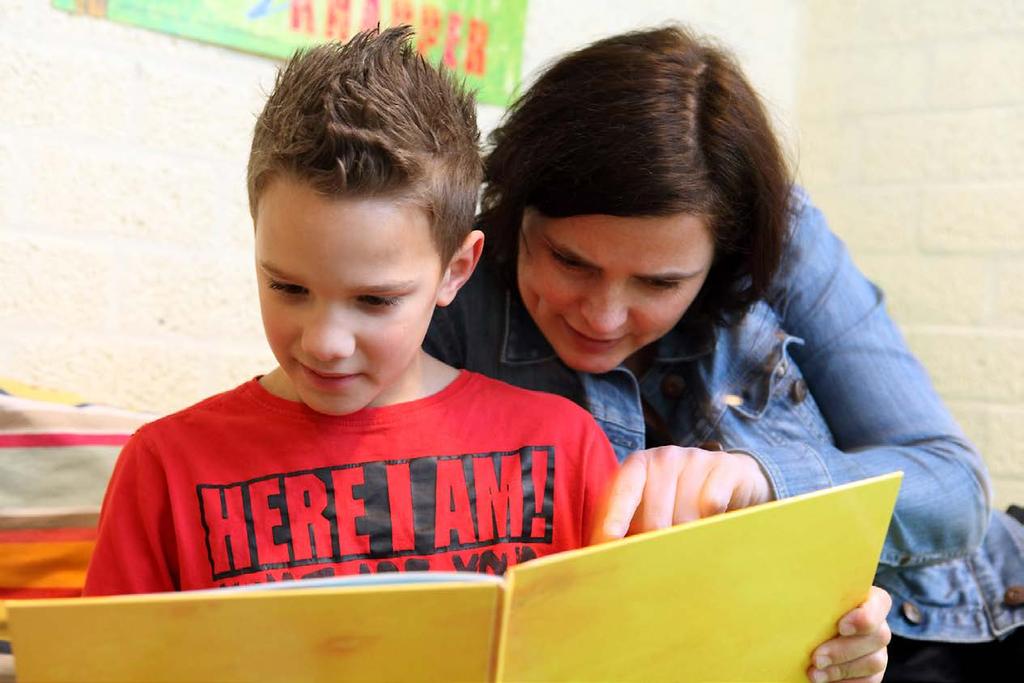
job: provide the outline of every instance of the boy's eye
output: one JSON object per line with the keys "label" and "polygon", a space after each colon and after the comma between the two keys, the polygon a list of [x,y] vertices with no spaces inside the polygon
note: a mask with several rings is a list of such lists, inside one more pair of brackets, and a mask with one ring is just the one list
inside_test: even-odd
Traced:
{"label": "boy's eye", "polygon": [[301,295],[307,292],[306,288],[301,286],[282,282],[274,280],[269,280],[269,288],[272,290],[279,291],[285,294],[295,296]]}
{"label": "boy's eye", "polygon": [[394,306],[401,302],[401,297],[397,296],[388,296],[364,295],[359,297],[359,301],[362,303],[372,307],[385,307]]}

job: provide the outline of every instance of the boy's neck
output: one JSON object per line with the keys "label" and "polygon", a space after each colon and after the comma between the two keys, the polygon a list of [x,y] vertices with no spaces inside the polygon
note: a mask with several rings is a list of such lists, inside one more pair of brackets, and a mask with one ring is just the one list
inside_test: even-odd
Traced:
{"label": "boy's neck", "polygon": [[453,382],[459,376],[459,370],[435,358],[424,351],[420,350],[420,361],[423,392],[419,398],[424,398],[440,392]]}
{"label": "boy's neck", "polygon": [[[375,405],[377,408],[422,399],[440,392],[452,383],[459,376],[459,371],[428,354],[422,350],[418,350],[418,357],[414,360],[410,369],[412,376],[405,379],[411,384],[410,390],[402,392],[402,397],[398,400]],[[269,393],[283,399],[296,402],[302,401],[284,370],[280,366],[260,377],[259,382]]]}

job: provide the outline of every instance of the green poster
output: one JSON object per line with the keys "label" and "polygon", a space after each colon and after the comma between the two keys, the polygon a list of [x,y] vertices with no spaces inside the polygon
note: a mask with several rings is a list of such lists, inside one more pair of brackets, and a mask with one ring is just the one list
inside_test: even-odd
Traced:
{"label": "green poster", "polygon": [[296,48],[325,40],[345,40],[364,28],[405,23],[415,26],[417,48],[433,62],[442,63],[464,76],[469,86],[478,90],[478,100],[489,104],[506,105],[518,86],[527,0],[52,0],[54,6],[66,11],[104,17],[112,20],[281,59],[288,58]]}

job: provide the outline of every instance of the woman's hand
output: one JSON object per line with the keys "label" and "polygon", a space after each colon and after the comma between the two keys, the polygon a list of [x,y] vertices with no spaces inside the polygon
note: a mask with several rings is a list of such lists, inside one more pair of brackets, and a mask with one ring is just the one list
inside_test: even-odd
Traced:
{"label": "woman's hand", "polygon": [[773,500],[774,496],[768,481],[756,460],[747,455],[672,446],[666,446],[632,453],[623,463],[611,484],[603,515],[599,515],[591,543],[597,543],[622,537],[627,534],[657,529]]}
{"label": "woman's hand", "polygon": [[862,683],[880,683],[887,664],[887,646],[891,638],[891,632],[885,620],[891,606],[891,599],[888,592],[873,586],[867,599],[863,604],[844,615],[838,623],[839,636],[823,643],[812,654],[812,665],[807,672],[809,680],[815,683],[846,680]]}
{"label": "woman's hand", "polygon": [[[624,462],[611,484],[603,514],[599,515],[592,544],[700,518],[773,500],[774,496],[768,481],[756,460],[747,455],[672,446],[633,452]],[[885,619],[891,607],[891,597],[883,590],[873,586],[866,601],[842,617],[838,623],[838,636],[820,645],[812,654],[812,664],[807,671],[808,679],[814,682],[849,680],[858,683],[880,683],[887,663],[887,646],[892,636]]]}

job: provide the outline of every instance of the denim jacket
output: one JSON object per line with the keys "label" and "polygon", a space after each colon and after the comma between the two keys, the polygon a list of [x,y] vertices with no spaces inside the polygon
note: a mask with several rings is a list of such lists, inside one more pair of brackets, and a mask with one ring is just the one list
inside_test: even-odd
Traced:
{"label": "denim jacket", "polygon": [[745,452],[759,461],[778,499],[898,470],[905,474],[874,582],[891,593],[894,605],[888,620],[894,633],[912,639],[977,643],[1005,636],[1024,621],[1024,527],[1005,514],[990,511],[990,488],[984,463],[938,398],[922,365],[913,357],[884,307],[882,293],[857,270],[840,240],[830,231],[823,216],[798,189],[794,217],[781,266],[770,295],[753,306],[740,320],[703,337],[687,334],[682,323],[658,341],[654,363],[640,379],[622,365],[604,374],[580,373],[562,364],[514,292],[484,262],[450,306],[436,310],[424,347],[429,353],[456,367],[464,367],[519,386],[561,394],[588,409],[609,437],[620,460],[646,445],[641,397],[661,415],[676,444]]}

